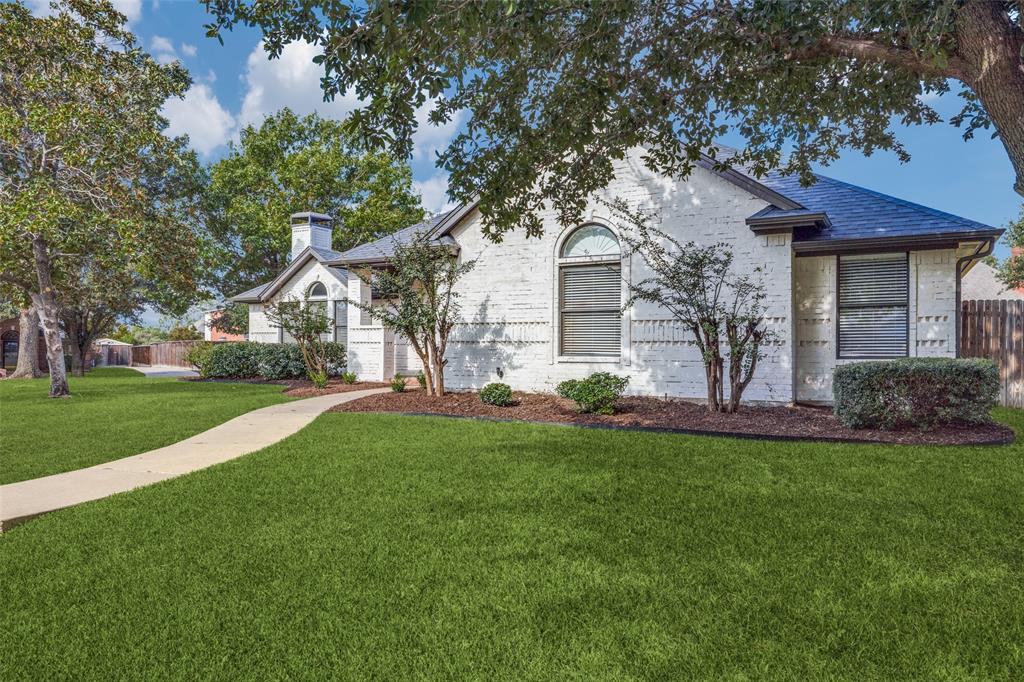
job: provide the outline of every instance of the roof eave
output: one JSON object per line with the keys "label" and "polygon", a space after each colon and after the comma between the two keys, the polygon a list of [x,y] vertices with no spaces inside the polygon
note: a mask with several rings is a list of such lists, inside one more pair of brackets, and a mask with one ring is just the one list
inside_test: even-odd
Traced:
{"label": "roof eave", "polygon": [[826,212],[810,212],[797,216],[761,216],[755,215],[747,218],[746,223],[755,234],[775,232],[782,230],[809,227],[820,229],[827,229],[831,227],[831,222]]}
{"label": "roof eave", "polygon": [[917,250],[955,248],[964,242],[973,242],[997,239],[1003,234],[1003,229],[994,228],[986,230],[976,230],[959,232],[937,233],[922,235],[877,237],[834,240],[825,239],[794,242],[792,246],[797,256],[810,256],[881,252],[897,250]]}

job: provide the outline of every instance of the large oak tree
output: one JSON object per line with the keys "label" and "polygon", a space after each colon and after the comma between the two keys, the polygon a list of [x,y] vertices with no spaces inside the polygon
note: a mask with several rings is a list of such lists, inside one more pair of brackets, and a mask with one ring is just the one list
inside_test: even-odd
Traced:
{"label": "large oak tree", "polygon": [[213,17],[211,36],[239,22],[263,28],[267,48],[274,56],[290,41],[303,40],[321,45],[325,95],[331,97],[351,89],[367,103],[352,120],[370,138],[408,154],[420,106],[436,98],[432,121],[450,120],[461,109],[470,112],[467,128],[439,158],[451,173],[450,190],[460,200],[479,193],[485,221],[494,236],[517,225],[540,231],[536,210],[545,201],[557,208],[564,222],[575,222],[587,195],[609,182],[613,162],[632,146],[645,146],[647,165],[666,175],[684,175],[730,126],[747,140],[745,152],[731,162],[749,164],[757,173],[779,166],[811,183],[811,165],[833,161],[844,147],[870,152],[887,148],[908,159],[893,124],[927,124],[940,120],[923,95],[958,88],[965,106],[953,120],[968,136],[987,128],[999,136],[1015,169],[1016,190],[1024,194],[1024,36],[1021,0],[591,0],[413,1],[377,0],[350,2],[206,0]]}
{"label": "large oak tree", "polygon": [[231,296],[275,277],[288,264],[291,242],[289,214],[302,211],[324,212],[334,217],[333,246],[340,251],[419,222],[424,217],[418,196],[413,192],[410,167],[386,153],[368,151],[356,143],[338,121],[322,118],[315,114],[301,117],[286,108],[266,118],[259,126],[247,126],[241,131],[239,142],[230,146],[227,156],[212,166],[206,195],[207,223],[214,237],[226,249],[222,254],[223,268],[217,286],[223,296]]}
{"label": "large oak tree", "polygon": [[50,396],[68,395],[59,312],[83,285],[82,271],[110,270],[130,277],[96,277],[96,281],[141,281],[166,300],[180,302],[198,292],[197,267],[203,263],[206,244],[195,227],[195,201],[181,199],[178,186],[183,176],[194,177],[195,161],[182,139],[170,139],[163,134],[168,122],[159,113],[167,98],[184,94],[191,80],[179,64],[160,65],[138,47],[133,36],[124,29],[125,19],[107,0],[64,0],[46,17],[35,17],[20,3],[0,4],[0,185],[0,281],[18,287],[31,297],[42,323],[51,378]]}

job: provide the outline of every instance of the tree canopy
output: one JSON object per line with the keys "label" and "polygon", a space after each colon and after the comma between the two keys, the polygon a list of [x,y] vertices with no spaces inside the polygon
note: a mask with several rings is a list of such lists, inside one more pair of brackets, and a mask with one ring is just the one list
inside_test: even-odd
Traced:
{"label": "tree canopy", "polygon": [[370,141],[390,145],[400,156],[410,153],[419,107],[433,101],[431,122],[447,121],[463,109],[470,114],[466,128],[440,156],[439,163],[450,172],[450,192],[461,201],[479,194],[484,221],[494,237],[518,225],[535,234],[542,228],[535,212],[546,203],[555,207],[566,225],[577,221],[586,196],[609,182],[613,163],[631,147],[643,146],[650,169],[669,176],[687,175],[717,137],[734,128],[747,142],[742,154],[728,162],[748,165],[758,174],[777,166],[812,183],[811,165],[835,160],[842,149],[891,150],[908,159],[893,124],[931,124],[941,119],[922,96],[958,88],[965,107],[952,121],[969,137],[985,128],[1000,136],[1015,170],[1017,191],[1024,193],[1024,38],[1020,0],[823,0],[812,2],[785,0],[508,0],[492,2],[289,1],[250,3],[239,0],[206,0],[214,19],[207,29],[213,36],[239,22],[263,29],[267,51],[276,56],[288,42],[303,40],[321,46],[327,98],[352,90],[366,103],[350,120]]}
{"label": "tree canopy", "polygon": [[201,181],[201,168],[184,140],[165,137],[167,122],[159,113],[167,98],[183,96],[191,81],[179,64],[161,65],[139,48],[133,35],[124,29],[125,19],[107,0],[63,0],[48,17],[35,17],[21,3],[0,4],[0,187],[0,280],[27,293],[38,310],[45,334],[51,377],[51,396],[67,395],[59,320],[60,309],[83,283],[83,270],[98,275],[92,281],[124,281],[143,288],[154,301],[170,309],[180,308],[200,293],[209,242],[199,228],[197,183]]}
{"label": "tree canopy", "polygon": [[230,146],[227,156],[213,165],[207,198],[208,223],[212,233],[228,250],[222,255],[224,271],[218,289],[226,297],[271,279],[287,264],[290,250],[290,214],[310,210],[330,214],[334,219],[333,246],[340,251],[419,222],[424,215],[418,197],[412,190],[411,168],[386,153],[370,152],[359,146],[337,121],[322,118],[315,114],[300,117],[286,108],[265,119],[259,127],[249,126],[241,131],[239,142]]}

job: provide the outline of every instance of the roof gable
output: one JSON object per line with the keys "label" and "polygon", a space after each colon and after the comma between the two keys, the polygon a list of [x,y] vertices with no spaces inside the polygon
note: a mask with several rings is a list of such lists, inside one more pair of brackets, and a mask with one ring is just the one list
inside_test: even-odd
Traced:
{"label": "roof gable", "polygon": [[[307,246],[270,282],[260,285],[231,298],[232,302],[241,302],[254,303],[268,300],[311,260],[315,260],[328,266],[342,254],[334,250]],[[327,267],[329,272],[343,282],[347,279],[347,271],[336,267]]]}

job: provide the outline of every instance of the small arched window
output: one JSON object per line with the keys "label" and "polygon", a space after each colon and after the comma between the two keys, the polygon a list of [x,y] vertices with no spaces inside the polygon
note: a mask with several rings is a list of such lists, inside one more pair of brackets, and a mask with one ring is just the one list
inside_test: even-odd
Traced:
{"label": "small arched window", "polygon": [[621,353],[621,312],[622,298],[621,251],[618,239],[610,229],[602,225],[588,224],[577,228],[564,240],[558,261],[559,281],[559,325],[560,331],[559,356],[587,356],[617,358]]}
{"label": "small arched window", "polygon": [[612,231],[606,227],[594,224],[578,227],[564,242],[561,255],[564,258],[620,256],[620,248],[618,240]]}
{"label": "small arched window", "polygon": [[317,281],[311,285],[307,292],[307,296],[312,299],[327,299],[328,293],[326,286],[321,282]]}

